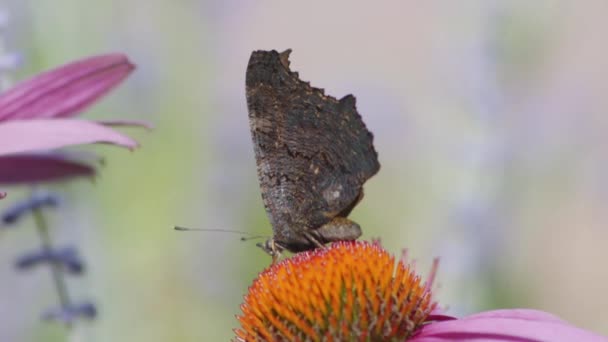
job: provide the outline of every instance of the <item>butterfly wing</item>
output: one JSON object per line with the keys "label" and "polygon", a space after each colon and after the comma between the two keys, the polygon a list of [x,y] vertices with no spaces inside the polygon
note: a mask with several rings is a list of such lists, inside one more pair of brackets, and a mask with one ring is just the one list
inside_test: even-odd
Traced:
{"label": "butterfly wing", "polygon": [[376,173],[380,167],[373,144],[373,136],[367,129],[356,109],[354,96],[349,95],[339,100],[325,94],[322,89],[315,88],[299,79],[298,73],[290,71],[288,58],[291,50],[280,53],[273,51],[254,51],[249,61],[246,76],[246,93],[252,134],[262,196],[276,240],[288,242],[306,230],[315,229],[328,222],[335,216],[349,212],[355,204],[361,193],[364,182]]}

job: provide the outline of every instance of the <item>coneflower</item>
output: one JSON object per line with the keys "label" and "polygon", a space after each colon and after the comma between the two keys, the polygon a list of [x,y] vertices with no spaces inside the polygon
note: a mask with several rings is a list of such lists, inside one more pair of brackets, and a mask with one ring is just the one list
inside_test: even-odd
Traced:
{"label": "coneflower", "polygon": [[437,265],[435,262],[428,281],[424,282],[404,257],[398,260],[381,247],[380,243],[356,242],[339,242],[322,249],[302,253],[271,266],[260,274],[250,287],[241,307],[242,313],[238,318],[241,327],[235,330],[237,341],[456,341],[608,341],[603,337],[575,327],[550,314],[539,311],[522,309],[489,311],[460,319],[442,315],[432,295],[431,288]]}

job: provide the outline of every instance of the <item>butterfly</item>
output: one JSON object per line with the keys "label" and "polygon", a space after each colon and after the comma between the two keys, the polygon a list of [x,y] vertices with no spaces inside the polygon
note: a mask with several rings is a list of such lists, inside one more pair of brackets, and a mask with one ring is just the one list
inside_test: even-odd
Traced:
{"label": "butterfly", "polygon": [[356,109],[355,96],[347,95],[339,100],[299,79],[298,73],[290,70],[289,56],[292,50],[288,49],[280,53],[276,51],[255,51],[251,54],[246,73],[246,94],[250,124],[259,180],[263,202],[274,233],[265,243],[257,245],[273,257],[274,262],[284,249],[295,253],[321,247],[326,243],[343,240],[356,240],[361,234],[360,226],[346,217],[363,197],[363,184],[379,170],[378,156],[373,145],[373,136],[366,127]]}

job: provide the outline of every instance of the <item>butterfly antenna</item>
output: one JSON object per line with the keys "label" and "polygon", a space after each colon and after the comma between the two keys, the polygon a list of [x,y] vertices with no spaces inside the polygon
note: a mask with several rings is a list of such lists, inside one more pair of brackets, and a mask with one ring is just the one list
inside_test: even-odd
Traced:
{"label": "butterfly antenna", "polygon": [[241,241],[246,241],[258,239],[268,238],[268,236],[256,235],[251,235],[253,236],[244,237],[240,237]]}
{"label": "butterfly antenna", "polygon": [[250,240],[263,238],[267,238],[267,236],[258,235],[250,234],[252,233],[242,231],[225,229],[202,228],[193,228],[178,226],[174,226],[174,230],[179,231],[194,231],[217,232],[222,232],[246,235],[241,237],[241,241],[246,241]]}

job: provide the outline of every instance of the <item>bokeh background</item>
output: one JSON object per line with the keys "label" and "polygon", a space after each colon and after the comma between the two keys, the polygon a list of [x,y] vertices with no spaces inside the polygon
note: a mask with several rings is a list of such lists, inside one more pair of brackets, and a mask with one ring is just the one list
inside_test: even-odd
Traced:
{"label": "bokeh background", "polygon": [[[0,231],[0,341],[225,341],[231,338],[242,297],[255,275],[271,262],[269,257],[251,243],[229,233],[179,233],[172,230],[174,224],[193,227],[235,229],[268,236],[271,231],[260,196],[248,123],[244,89],[245,68],[252,49],[292,49],[292,67],[304,79],[338,97],[351,93],[357,97],[358,109],[374,136],[382,170],[365,185],[366,195],[351,216],[364,227],[364,239],[380,238],[387,249],[396,254],[406,247],[425,274],[434,256],[441,257],[436,296],[449,314],[461,315],[494,308],[528,307],[549,311],[581,327],[608,335],[608,248],[608,53],[606,1],[388,1],[379,3],[344,1],[287,2],[130,0],[96,1],[66,0],[3,0],[1,8],[6,14],[1,34],[6,49],[21,55],[21,66],[7,75],[14,81],[82,56],[112,51],[126,52],[139,68],[118,90],[86,113],[85,117],[144,119],[156,125],[154,131],[129,130],[143,145],[135,153],[103,145],[79,148],[102,154],[107,162],[94,182],[84,180],[50,186],[64,197],[64,206],[48,214],[56,244],[76,244],[87,261],[88,271],[84,278],[69,279],[70,292],[76,299],[93,299],[101,310],[98,320],[82,324],[68,336],[63,326],[39,322],[39,312],[57,302],[48,269],[16,274],[11,264],[17,255],[39,244],[31,220],[26,220],[16,229]],[[8,188],[10,197],[0,202],[0,210],[27,194],[27,190]]]}

